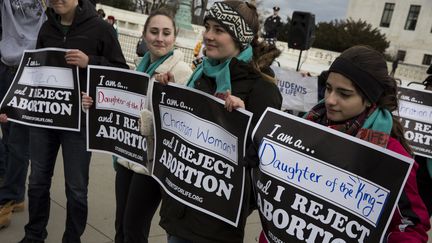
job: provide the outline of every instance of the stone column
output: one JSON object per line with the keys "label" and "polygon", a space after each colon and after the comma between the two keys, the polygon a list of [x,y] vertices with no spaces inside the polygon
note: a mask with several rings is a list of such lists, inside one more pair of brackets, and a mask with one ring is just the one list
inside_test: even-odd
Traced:
{"label": "stone column", "polygon": [[191,0],[179,0],[179,7],[176,14],[175,19],[177,25],[179,29],[178,37],[179,35],[179,37],[196,39],[195,38],[196,34],[195,33],[192,26],[192,4]]}

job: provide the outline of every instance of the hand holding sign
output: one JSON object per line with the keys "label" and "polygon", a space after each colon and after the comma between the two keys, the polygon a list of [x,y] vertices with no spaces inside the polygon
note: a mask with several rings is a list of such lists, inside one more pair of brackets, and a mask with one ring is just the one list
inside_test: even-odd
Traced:
{"label": "hand holding sign", "polygon": [[2,113],[4,114],[0,114],[0,123],[6,123],[8,118],[6,114]]}
{"label": "hand holding sign", "polygon": [[75,49],[74,50],[70,50],[66,53],[65,57],[67,64],[73,65],[77,66],[81,68],[86,68],[88,64],[89,60],[89,58],[86,54],[79,50]]}
{"label": "hand holding sign", "polygon": [[84,92],[81,92],[82,96],[82,106],[84,110],[88,110],[93,104],[93,100],[92,97],[88,96],[88,94]]}
{"label": "hand holding sign", "polygon": [[[79,101],[80,88],[78,78],[78,68],[67,65],[65,57],[69,50],[56,48],[44,48],[30,51],[25,51],[16,75],[12,84],[1,104],[1,113],[7,114],[7,119],[11,121],[31,126],[42,127],[56,129],[76,131],[80,130],[81,115]],[[6,121],[6,117],[2,117],[3,122]]]}
{"label": "hand holding sign", "polygon": [[245,108],[245,105],[243,101],[239,98],[235,96],[231,95],[231,91],[230,90],[226,90],[228,91],[224,93],[216,93],[215,96],[226,101],[224,107],[230,112],[235,109],[240,108]]}
{"label": "hand holding sign", "polygon": [[165,85],[167,85],[169,81],[170,82],[174,83],[175,82],[174,77],[174,76],[171,72],[167,72],[167,73],[156,74],[154,77],[157,81]]}
{"label": "hand holding sign", "polygon": [[[253,142],[259,145],[258,155],[260,160],[259,167],[254,173],[255,194],[264,233],[269,242],[381,242],[384,237],[412,165],[413,160],[341,133],[274,109],[267,109],[253,131]],[[391,178],[382,177],[383,173],[390,174]]]}

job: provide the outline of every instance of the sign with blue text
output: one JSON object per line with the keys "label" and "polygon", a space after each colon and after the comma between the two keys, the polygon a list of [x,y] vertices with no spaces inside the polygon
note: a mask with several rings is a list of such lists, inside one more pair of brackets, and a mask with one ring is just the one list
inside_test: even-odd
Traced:
{"label": "sign with blue text", "polygon": [[4,113],[8,115],[8,120],[19,123],[31,126],[73,131],[79,131],[81,119],[80,95],[80,91],[78,75],[78,67],[67,64],[65,58],[66,49],[52,48],[46,48],[34,50],[26,50],[23,55],[18,69],[14,79],[6,95],[0,105],[0,113]]}
{"label": "sign with blue text", "polygon": [[140,134],[139,127],[140,111],[147,108],[147,93],[149,81],[149,76],[145,73],[119,68],[89,65],[88,72],[87,92],[93,99],[94,103],[87,113],[87,145],[89,151],[96,151],[111,154],[128,160],[139,165],[143,166],[145,171],[149,172],[147,156],[147,147],[146,138]]}
{"label": "sign with blue text", "polygon": [[277,81],[277,85],[283,98],[282,106],[282,110],[290,110],[304,112],[308,111],[318,103],[318,84],[317,77],[304,76],[300,73],[293,70],[289,70],[278,67],[272,66],[273,71],[274,70]]}
{"label": "sign with blue text", "polygon": [[[260,159],[259,168],[254,171],[253,182],[262,225],[266,238],[271,242],[381,242],[383,238],[413,163],[411,159],[370,143],[334,130],[268,107],[253,131],[253,142],[259,146],[258,154]],[[384,174],[392,176],[381,176]]]}
{"label": "sign with blue text", "polygon": [[223,101],[208,94],[176,84],[164,85],[155,82],[152,93],[152,105],[154,113],[155,137],[155,147],[153,175],[168,195],[181,203],[234,226],[238,225],[243,196],[245,179],[245,169],[241,162],[245,153],[246,136],[251,119],[252,113],[242,109],[229,112],[224,107]]}
{"label": "sign with blue text", "polygon": [[401,123],[404,127],[405,133],[405,137],[409,142],[414,153],[421,156],[432,158],[432,92],[425,90],[417,90],[406,88],[398,87],[399,111],[393,113],[400,118]]}

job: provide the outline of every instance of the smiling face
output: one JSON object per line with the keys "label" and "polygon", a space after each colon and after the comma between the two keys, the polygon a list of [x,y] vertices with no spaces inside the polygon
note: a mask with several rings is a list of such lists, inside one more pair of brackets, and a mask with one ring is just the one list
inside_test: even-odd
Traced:
{"label": "smiling face", "polygon": [[162,15],[156,15],[152,17],[147,21],[151,21],[147,25],[145,31],[144,39],[146,43],[150,53],[152,60],[155,60],[165,55],[172,50],[173,50],[175,42],[175,29],[173,24],[173,20],[166,16]]}
{"label": "smiling face", "polygon": [[355,87],[351,80],[342,75],[338,73],[331,72],[328,77],[326,85],[325,98],[325,102],[327,118],[334,122],[341,122],[347,120],[356,116],[362,113],[367,108],[368,104],[359,92]]}
{"label": "smiling face", "polygon": [[240,50],[229,33],[219,24],[215,21],[211,20],[207,20],[205,23],[205,30],[203,36],[204,41],[206,50],[206,56],[212,59],[219,60],[224,60],[233,57],[237,56],[240,52]]}

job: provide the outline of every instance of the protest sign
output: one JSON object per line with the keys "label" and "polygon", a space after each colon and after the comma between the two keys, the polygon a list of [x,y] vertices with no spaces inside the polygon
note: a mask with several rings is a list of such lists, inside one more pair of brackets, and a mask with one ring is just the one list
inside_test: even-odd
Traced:
{"label": "protest sign", "polygon": [[152,105],[154,113],[155,135],[155,147],[153,176],[160,184],[168,195],[188,206],[219,219],[234,226],[238,226],[242,203],[245,179],[245,169],[241,162],[245,152],[246,137],[252,114],[242,109],[229,112],[224,107],[223,101],[200,91],[175,84],[165,85],[155,82],[152,93]]}
{"label": "protest sign", "polygon": [[269,242],[381,242],[392,216],[413,163],[412,159],[395,153],[373,144],[306,120],[282,112],[268,107],[253,131],[253,142],[260,145],[258,153],[260,160],[259,169],[254,170],[253,183],[263,229]]}
{"label": "protest sign", "polygon": [[19,123],[31,126],[74,131],[79,131],[81,118],[80,99],[80,90],[78,76],[78,67],[67,64],[65,58],[66,49],[52,48],[46,48],[34,50],[25,50],[18,69],[11,86],[3,100],[0,106],[1,113],[6,113],[9,120]]}
{"label": "protest sign", "polygon": [[128,160],[144,167],[148,172],[148,162],[146,154],[147,148],[146,139],[140,134],[138,121],[140,117],[140,111],[147,108],[147,92],[149,80],[149,76],[144,73],[130,70],[111,67],[95,66],[90,65],[88,69],[88,94],[93,98],[94,104],[89,110],[87,116],[87,141],[88,150],[109,153]]}
{"label": "protest sign", "polygon": [[317,77],[302,76],[301,74],[295,71],[291,70],[283,69],[279,67],[272,66],[277,80],[277,84],[283,98],[282,110],[289,110],[307,112],[314,106],[318,103],[318,84]]}
{"label": "protest sign", "polygon": [[399,111],[394,113],[394,115],[399,117],[402,125],[404,126],[405,132],[404,136],[409,142],[414,153],[421,156],[432,158],[432,92],[424,90],[417,90],[406,88],[398,87]]}

